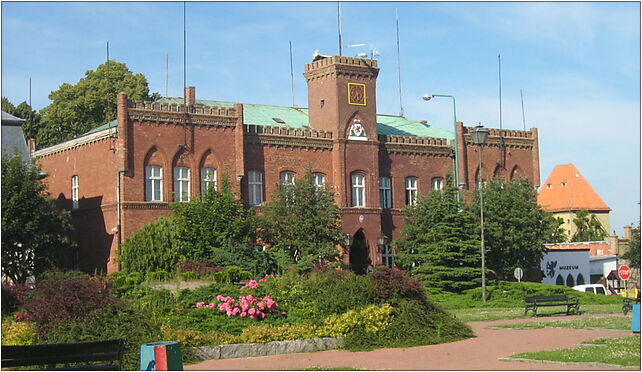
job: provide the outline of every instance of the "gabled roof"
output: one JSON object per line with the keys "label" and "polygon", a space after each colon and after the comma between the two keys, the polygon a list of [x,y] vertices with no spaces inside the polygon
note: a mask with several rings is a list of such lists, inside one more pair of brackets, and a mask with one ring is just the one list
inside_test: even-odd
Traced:
{"label": "gabled roof", "polygon": [[[309,127],[308,108],[289,107],[257,104],[243,104],[243,119],[245,125],[276,126],[307,129]],[[377,119],[378,133],[386,135],[394,135],[439,138],[444,138],[450,140],[454,140],[454,133],[434,126],[400,116],[378,114]],[[196,99],[196,105],[201,104],[207,106],[212,106],[230,108],[234,106],[233,102]],[[164,97],[158,101],[163,102],[179,104],[183,104],[183,98],[169,97]]]}
{"label": "gabled roof", "polygon": [[610,211],[610,209],[590,185],[573,164],[564,164],[556,166],[543,184],[538,195],[538,204],[545,210],[551,212],[574,211],[582,210],[593,211]]}

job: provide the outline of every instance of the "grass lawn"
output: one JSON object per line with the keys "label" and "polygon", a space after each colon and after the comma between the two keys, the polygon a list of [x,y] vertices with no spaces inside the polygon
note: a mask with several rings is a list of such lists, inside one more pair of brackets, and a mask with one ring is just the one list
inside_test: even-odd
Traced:
{"label": "grass lawn", "polygon": [[535,322],[512,324],[498,325],[497,328],[515,328],[524,329],[528,328],[532,329],[551,328],[563,328],[586,329],[597,328],[619,330],[629,330],[631,326],[631,316],[619,316],[596,317],[577,319],[552,321],[546,322]]}
{"label": "grass lawn", "polygon": [[[506,319],[525,318],[532,318],[531,311],[528,316],[524,316],[524,311],[523,307],[507,307],[503,308],[495,307],[479,307],[475,308],[449,309],[448,311],[461,321],[465,322],[474,321],[486,321]],[[584,314],[610,314],[621,313],[622,305],[618,303],[612,304],[594,304],[580,305],[580,311]],[[542,313],[538,308],[538,313],[543,314],[550,312],[558,311],[560,310],[552,306],[552,310],[545,310]],[[565,307],[560,307],[560,309],[565,310]]]}
{"label": "grass lawn", "polygon": [[581,347],[572,349],[567,349],[515,354],[511,358],[565,362],[597,363],[604,364],[624,366],[640,366],[640,334],[621,338],[609,339],[599,339],[583,343]]}

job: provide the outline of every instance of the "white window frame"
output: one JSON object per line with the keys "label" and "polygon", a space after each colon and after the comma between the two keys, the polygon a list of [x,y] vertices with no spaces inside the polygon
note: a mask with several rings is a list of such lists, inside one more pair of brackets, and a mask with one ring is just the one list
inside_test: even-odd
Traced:
{"label": "white window frame", "polygon": [[248,171],[248,203],[253,206],[259,205],[263,203],[263,172],[259,171]]}
{"label": "white window frame", "polygon": [[392,208],[392,183],[390,177],[380,177],[380,200],[381,208],[387,209]]}
{"label": "white window frame", "polygon": [[394,253],[393,249],[391,245],[387,244],[382,247],[382,260],[384,265],[390,268],[393,268],[394,264]]}
{"label": "white window frame", "polygon": [[362,208],[366,206],[365,183],[365,175],[358,173],[352,174],[351,179],[352,200],[351,203],[352,207],[358,207]]}
{"label": "white window frame", "polygon": [[156,165],[149,165],[145,167],[146,180],[145,178],[145,200],[151,202],[159,202],[163,201],[163,167]]}
{"label": "white window frame", "polygon": [[205,167],[201,169],[201,196],[204,196],[210,188],[217,190],[217,170],[214,168]]}
{"label": "white window frame", "polygon": [[417,199],[418,181],[417,177],[410,176],[405,178],[406,201],[406,205],[416,205]]}
{"label": "white window frame", "polygon": [[312,182],[314,186],[320,189],[325,187],[325,175],[322,173],[313,173],[312,176]]}
{"label": "white window frame", "polygon": [[295,173],[291,171],[284,171],[280,173],[280,181],[282,185],[286,186],[290,186],[294,185],[295,181]]}
{"label": "white window frame", "polygon": [[188,202],[190,199],[190,168],[183,166],[175,166],[174,169],[174,202]]}
{"label": "white window frame", "polygon": [[444,184],[444,179],[440,177],[434,177],[431,182],[432,190],[443,190]]}
{"label": "white window frame", "polygon": [[71,179],[71,189],[72,209],[75,209],[74,210],[79,208],[79,180],[78,175],[74,175]]}

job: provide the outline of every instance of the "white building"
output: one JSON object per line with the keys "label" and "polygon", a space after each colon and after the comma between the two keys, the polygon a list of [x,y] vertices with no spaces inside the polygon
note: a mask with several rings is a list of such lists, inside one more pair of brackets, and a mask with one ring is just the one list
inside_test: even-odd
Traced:
{"label": "white building", "polygon": [[591,268],[589,256],[590,249],[586,248],[556,249],[549,248],[542,258],[541,263],[541,269],[543,273],[542,283],[553,285],[562,285],[571,286],[590,283]]}

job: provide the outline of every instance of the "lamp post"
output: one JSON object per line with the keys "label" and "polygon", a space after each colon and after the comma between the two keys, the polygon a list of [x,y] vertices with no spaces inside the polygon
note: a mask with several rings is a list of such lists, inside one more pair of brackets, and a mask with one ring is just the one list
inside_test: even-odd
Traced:
{"label": "lamp post", "polygon": [[451,98],[453,103],[453,116],[455,144],[454,172],[454,180],[457,191],[456,197],[458,202],[461,200],[460,191],[459,173],[458,158],[458,142],[457,131],[456,108],[455,97],[451,95],[433,94],[425,94],[422,98],[426,101],[430,100],[434,97],[442,97]]}
{"label": "lamp post", "polygon": [[485,253],[484,230],[484,214],[483,193],[482,170],[482,155],[483,147],[486,143],[489,133],[488,129],[479,124],[471,133],[473,143],[479,147],[479,181],[478,186],[480,198],[480,211],[481,233],[481,255],[482,277],[482,298],[483,302],[486,302],[486,290],[485,267]]}

